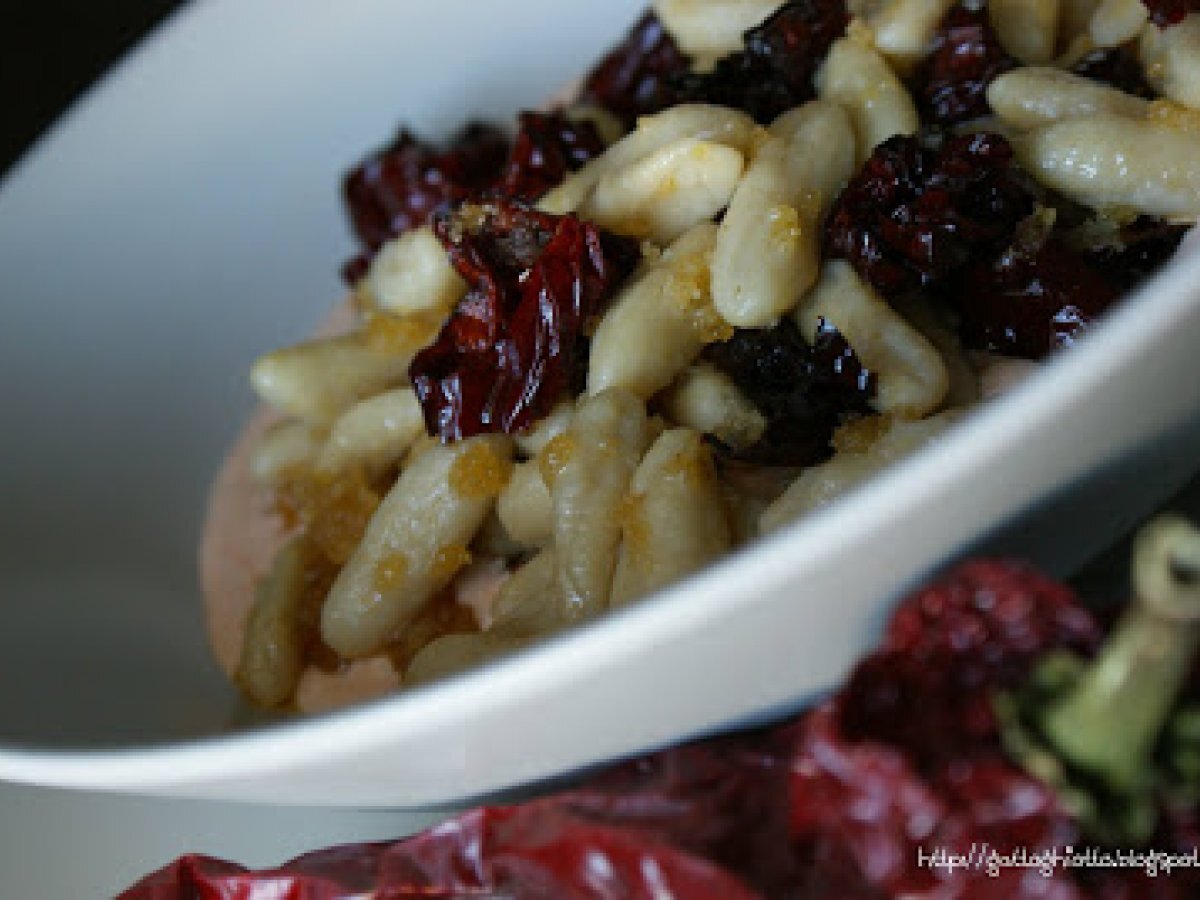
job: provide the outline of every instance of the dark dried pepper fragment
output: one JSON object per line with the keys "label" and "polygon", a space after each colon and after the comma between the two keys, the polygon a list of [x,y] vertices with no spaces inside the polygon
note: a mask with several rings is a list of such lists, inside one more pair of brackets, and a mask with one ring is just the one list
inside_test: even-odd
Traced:
{"label": "dark dried pepper fragment", "polygon": [[918,136],[895,136],[881,143],[836,200],[826,224],[827,255],[847,259],[863,279],[886,297],[893,297],[913,289],[938,287],[979,257],[998,253],[1011,242],[1017,226],[1034,208],[1033,192],[1018,178],[1011,145],[999,134],[982,132],[947,138],[939,150],[926,146]]}
{"label": "dark dried pepper fragment", "polygon": [[576,170],[604,152],[605,145],[594,125],[586,121],[573,121],[560,112],[542,113],[529,111],[520,113],[518,130],[511,153],[494,190],[505,199],[532,202],[565,179],[568,173]]}
{"label": "dark dried pepper fragment", "polygon": [[581,99],[607,109],[623,120],[629,128],[639,116],[658,112],[677,101],[672,81],[688,71],[689,62],[652,10],[646,13],[633,27],[622,42],[600,61],[587,76],[581,89]]}
{"label": "dark dried pepper fragment", "polygon": [[641,253],[636,241],[608,233],[571,215],[558,217],[507,202],[470,205],[434,218],[434,230],[447,249],[452,263],[469,289],[433,344],[416,355],[409,372],[424,412],[428,432],[447,441],[482,433],[519,431],[547,412],[572,381],[586,326],[603,311],[604,303],[632,270]]}
{"label": "dark dried pepper fragment", "polygon": [[784,319],[776,327],[765,329],[737,329],[729,340],[709,345],[705,352],[708,359],[725,372],[756,406],[767,420],[766,431],[757,443],[734,454],[738,459],[769,465],[811,465],[827,459],[832,453],[830,443],[834,429],[849,416],[870,414],[869,399],[874,395],[875,378],[866,370],[840,333],[831,326],[823,326],[812,346],[808,345],[791,319]]}
{"label": "dark dried pepper fragment", "polygon": [[1172,257],[1188,226],[1149,217],[1142,217],[1112,232],[1101,242],[1082,245],[1077,235],[1053,233],[1032,246],[1013,245],[992,262],[978,261],[964,272],[951,296],[961,316],[961,335],[966,346],[1038,360],[1057,348],[1069,346],[1091,325],[1140,282]]}
{"label": "dark dried pepper fragment", "polygon": [[1152,22],[1160,27],[1166,27],[1179,24],[1189,13],[1200,12],[1200,0],[1142,0],[1143,5],[1147,8]]}
{"label": "dark dried pepper fragment", "polygon": [[1033,250],[1011,249],[993,263],[980,262],[965,272],[954,295],[961,315],[960,333],[966,346],[1012,356],[1039,359],[1058,348],[1069,346],[1122,295],[1121,288],[1088,265],[1084,257],[1053,240]]}
{"label": "dark dried pepper fragment", "polygon": [[914,94],[923,122],[939,125],[950,125],[986,115],[989,111],[986,95],[987,86],[994,78],[1016,67],[1019,63],[1005,51],[991,22],[986,7],[978,9],[958,6],[949,11],[940,23],[932,50],[913,74]]}
{"label": "dark dried pepper fragment", "polygon": [[785,4],[760,25],[745,32],[744,50],[720,59],[710,73],[685,75],[677,81],[678,102],[705,102],[742,109],[764,124],[815,96],[813,77],[833,42],[843,35],[850,20],[844,0],[801,0]]}

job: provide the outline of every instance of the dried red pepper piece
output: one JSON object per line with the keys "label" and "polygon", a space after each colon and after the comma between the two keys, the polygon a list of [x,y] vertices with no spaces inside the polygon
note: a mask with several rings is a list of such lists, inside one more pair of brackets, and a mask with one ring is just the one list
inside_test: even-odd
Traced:
{"label": "dried red pepper piece", "polygon": [[948,12],[939,25],[932,50],[918,67],[913,78],[914,94],[923,122],[937,125],[951,125],[985,115],[990,112],[986,96],[987,87],[994,78],[1020,64],[1005,51],[991,22],[986,7],[975,9],[964,6],[956,6]]}
{"label": "dried red pepper piece", "polygon": [[1188,227],[1151,217],[1142,217],[1114,232],[1111,240],[1091,246],[1078,246],[1078,240],[1068,244],[1069,233],[1052,232],[1028,246],[1019,241],[992,262],[978,261],[966,269],[949,295],[961,315],[960,333],[965,345],[1008,355],[1039,359],[1056,349],[1069,346],[1091,325],[1173,255]]}
{"label": "dried red pepper piece", "polygon": [[434,230],[447,248],[452,263],[470,289],[433,344],[416,355],[410,368],[411,379],[423,408],[428,431],[447,441],[487,432],[511,433],[524,429],[547,412],[573,380],[585,332],[619,284],[629,275],[641,254],[636,241],[608,233],[571,215],[556,217],[520,205],[505,203],[467,204],[455,212],[435,217]]}
{"label": "dried red pepper piece", "polygon": [[567,175],[604,151],[604,143],[592,122],[573,121],[560,111],[544,113],[524,111],[519,117],[517,134],[510,147],[507,137],[494,126],[472,122],[444,150],[422,141],[403,129],[390,145],[367,158],[346,175],[342,189],[354,231],[366,251],[346,264],[342,273],[349,284],[362,277],[372,254],[387,240],[427,223],[435,211],[483,195],[533,202]]}
{"label": "dried red pepper piece", "polygon": [[966,346],[1018,357],[1040,359],[1052,351],[1070,345],[1122,295],[1122,288],[1089,266],[1084,256],[1054,241],[1032,250],[1010,250],[993,263],[976,263],[964,273],[956,292],[962,317],[960,332]]}
{"label": "dried red pepper piece", "polygon": [[373,252],[392,237],[425,223],[436,209],[447,203],[460,201],[491,186],[509,153],[509,139],[498,129],[488,124],[470,123],[444,148],[439,148],[419,139],[407,129],[402,129],[390,144],[369,156],[347,174],[343,182],[343,194],[355,234],[369,252]]}
{"label": "dried red pepper piece", "polygon": [[569,172],[577,170],[589,161],[603,153],[605,145],[593,123],[585,121],[572,121],[561,111],[547,113],[522,112],[519,117],[518,131],[509,157],[494,192],[504,199],[532,202],[562,181]]}
{"label": "dried red pepper piece", "polygon": [[627,127],[631,127],[639,116],[657,112],[677,102],[673,81],[688,71],[689,62],[653,12],[649,10],[633,27],[622,42],[601,60],[586,77],[581,90],[581,99],[607,109],[623,120]]}
{"label": "dried red pepper piece", "polygon": [[1200,12],[1200,0],[1141,0],[1149,12],[1151,21],[1160,27],[1167,27],[1179,24],[1189,13]]}
{"label": "dried red pepper piece", "polygon": [[938,147],[926,146],[919,136],[894,136],[881,143],[835,201],[826,225],[827,254],[847,259],[859,274],[887,298],[916,288],[933,288],[944,284],[979,257],[995,255],[1011,243],[1018,224],[1034,210],[1034,195],[1017,176],[1011,144],[999,134],[978,133],[949,137]]}
{"label": "dried red pepper piece", "polygon": [[746,32],[743,50],[720,59],[710,73],[683,75],[676,80],[677,102],[705,102],[742,109],[764,124],[815,96],[813,77],[833,42],[843,35],[850,19],[844,0],[801,0],[784,4],[760,25]]}

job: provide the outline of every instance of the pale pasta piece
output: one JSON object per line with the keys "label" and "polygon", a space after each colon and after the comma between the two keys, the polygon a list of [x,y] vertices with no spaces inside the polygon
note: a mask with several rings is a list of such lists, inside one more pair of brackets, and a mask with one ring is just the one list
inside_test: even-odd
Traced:
{"label": "pale pasta piece", "polygon": [[957,0],[883,0],[869,5],[865,18],[874,33],[875,47],[900,71],[908,71],[930,51],[939,23],[952,7],[956,5]]}
{"label": "pale pasta piece", "polygon": [[1067,119],[1086,117],[1100,112],[1135,118],[1143,117],[1150,106],[1147,101],[1100,82],[1051,67],[1031,67],[1012,70],[997,77],[988,85],[987,96],[989,105],[1004,124],[1018,130],[1028,130]]}
{"label": "pale pasta piece", "polygon": [[548,442],[568,428],[574,412],[574,403],[567,401],[563,401],[554,406],[552,410],[526,430],[513,436],[519,451],[526,456],[536,456]]}
{"label": "pale pasta piece", "polygon": [[470,558],[466,550],[508,477],[512,440],[502,436],[480,436],[451,444],[431,444],[409,462],[372,517],[361,542],[338,575],[322,608],[321,632],[326,643],[345,659],[360,658],[381,651]]}
{"label": "pale pasta piece", "polygon": [[712,294],[717,310],[729,323],[741,327],[764,327],[772,324],[805,294],[816,281],[820,262],[821,227],[830,205],[852,175],[855,167],[855,136],[847,115],[837,103],[813,101],[778,118],[771,127],[771,137],[763,144],[734,195],[719,230],[712,265]]}
{"label": "pale pasta piece", "polygon": [[336,472],[359,466],[371,478],[399,461],[407,450],[426,430],[421,406],[411,386],[378,393],[353,405],[335,421],[316,458],[316,469],[325,472]]}
{"label": "pale pasta piece", "polygon": [[827,505],[900,459],[915,453],[942,434],[948,426],[960,418],[958,411],[947,411],[926,419],[892,421],[887,429],[868,450],[860,452],[840,452],[825,463],[806,469],[775,502],[764,511],[760,519],[761,533],[768,533]]}
{"label": "pale pasta piece", "polygon": [[557,578],[557,561],[553,548],[547,547],[520,566],[504,584],[494,602],[492,619],[488,627],[490,633],[516,638],[544,636],[560,631],[570,620],[569,609],[564,601]]}
{"label": "pale pasta piece", "polygon": [[621,605],[649,594],[692,573],[730,549],[731,537],[714,463],[700,433],[685,427],[665,431],[651,446],[634,475],[621,511],[622,537],[610,605]]}
{"label": "pale pasta piece", "polygon": [[660,245],[668,244],[698,223],[711,219],[727,205],[742,175],[745,160],[741,151],[713,141],[689,137],[678,140],[628,165],[613,168],[599,179],[593,192],[580,208],[580,216],[618,233],[648,239]]}
{"label": "pale pasta piece", "polygon": [[991,21],[1002,45],[1010,54],[1026,64],[1046,64],[1054,58],[1059,31],[1060,0],[989,0],[987,7]]}
{"label": "pale pasta piece", "polygon": [[850,116],[856,136],[857,159],[859,163],[865,161],[879,143],[894,135],[910,135],[916,133],[920,124],[916,108],[907,90],[883,57],[858,32],[835,41],[816,75],[816,89],[819,98],[841,104]]}
{"label": "pale pasta piece", "polygon": [[537,202],[538,209],[555,214],[575,212],[587,201],[601,179],[611,172],[631,165],[683,139],[692,139],[722,144],[749,156],[763,131],[746,113],[723,107],[704,104],[682,104],[653,115],[641,117],[635,129],[550,191]]}
{"label": "pale pasta piece", "polygon": [[266,577],[259,583],[255,602],[247,617],[240,659],[235,677],[242,690],[255,702],[265,706],[279,706],[291,698],[305,665],[303,636],[300,623],[300,610],[305,597],[306,579],[306,554],[304,540],[294,537],[279,550]]}
{"label": "pale pasta piece", "polygon": [[729,336],[733,331],[714,310],[710,287],[710,264],[718,233],[716,224],[704,220],[681,237],[619,292],[596,329],[591,346],[587,383],[588,393],[595,394],[616,386],[647,398],[668,385],[700,352],[706,344]]}
{"label": "pale pasta piece", "polygon": [[664,395],[663,402],[667,415],[674,422],[714,436],[723,443],[737,451],[758,442],[766,426],[765,418],[728,375],[708,363],[700,362],[687,369]]}
{"label": "pale pasta piece", "polygon": [[1193,109],[1200,109],[1200,15],[1191,14],[1177,25],[1164,29],[1149,25],[1143,30],[1140,48],[1141,59],[1148,78],[1164,96]]}
{"label": "pale pasta piece", "polygon": [[1148,20],[1148,12],[1141,0],[1102,0],[1093,14],[1089,26],[1089,34],[1094,44],[1099,47],[1117,47],[1138,37]]}
{"label": "pale pasta piece", "polygon": [[866,368],[877,375],[877,390],[870,403],[881,412],[917,417],[926,415],[941,406],[949,387],[949,375],[940,354],[921,333],[909,324],[865,283],[844,260],[832,260],[825,264],[817,286],[796,310],[796,321],[802,333],[812,342],[823,321],[836,327],[854,350]]}
{"label": "pale pasta piece", "polygon": [[1200,215],[1200,135],[1170,117],[1151,116],[1141,121],[1108,113],[1054,123],[1013,138],[1018,159],[1041,183],[1073,199],[1096,208],[1117,208],[1151,215],[1189,217]]}
{"label": "pale pasta piece", "polygon": [[437,638],[426,645],[415,655],[404,674],[404,682],[406,687],[429,683],[468,670],[522,648],[529,641],[485,633],[472,633],[448,634]]}
{"label": "pale pasta piece", "polygon": [[620,536],[619,512],[631,478],[651,437],[643,402],[631,392],[611,388],[581,402],[570,429],[547,445],[541,456],[554,503],[555,548],[558,585],[572,621],[585,620],[603,611],[608,605]]}
{"label": "pale pasta piece", "polygon": [[412,357],[420,348],[415,341],[409,352],[397,352],[395,347],[375,347],[361,331],[353,334],[308,341],[268,353],[257,360],[251,369],[251,383],[261,399],[281,412],[315,425],[328,425],[345,409],[360,399],[405,382]]}
{"label": "pale pasta piece", "polygon": [[449,311],[466,293],[466,285],[451,266],[445,249],[429,227],[422,227],[407,232],[385,243],[373,258],[365,278],[365,286],[376,308],[401,315]]}
{"label": "pale pasta piece", "polygon": [[507,535],[519,545],[525,548],[540,548],[550,543],[554,531],[552,498],[541,473],[541,467],[537,459],[515,464],[510,479],[498,498],[496,510],[499,521]]}
{"label": "pale pasta piece", "polygon": [[664,26],[682,50],[689,56],[721,56],[743,49],[743,33],[760,24],[779,8],[783,0],[655,0],[653,7]]}
{"label": "pale pasta piece", "polygon": [[977,403],[982,397],[982,386],[980,372],[961,342],[945,311],[939,308],[926,296],[918,292],[890,300],[899,315],[926,338],[938,353],[946,369],[948,380],[948,387],[942,402],[942,408],[966,407]]}
{"label": "pale pasta piece", "polygon": [[317,433],[304,422],[296,420],[285,420],[269,428],[254,448],[250,462],[250,472],[259,484],[275,484],[290,471],[311,463],[320,449],[322,442]]}

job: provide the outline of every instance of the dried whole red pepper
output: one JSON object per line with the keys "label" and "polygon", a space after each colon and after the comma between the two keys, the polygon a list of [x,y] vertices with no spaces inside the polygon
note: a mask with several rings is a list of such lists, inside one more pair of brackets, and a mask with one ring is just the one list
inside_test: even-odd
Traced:
{"label": "dried whole red pepper", "polygon": [[628,276],[641,255],[637,241],[608,233],[571,215],[555,217],[518,204],[503,203],[470,204],[435,218],[434,230],[447,248],[452,263],[468,285],[468,291],[434,342],[415,356],[410,368],[410,377],[422,406],[428,432],[449,441],[484,433],[521,431],[547,412],[577,377],[585,333],[620,283]]}
{"label": "dried whole red pepper", "polygon": [[[929,751],[941,734],[893,739],[892,724],[862,728],[863,685],[854,682],[797,720],[772,728],[694,743],[627,762],[577,788],[513,807],[480,809],[409,839],[318,852],[261,874],[204,857],[184,857],[125,892],[118,900],[182,900],[188,898],[345,900],[366,895],[385,897],[654,898],[752,900],[872,900],[902,896],[911,900],[1182,900],[1200,895],[1200,871],[1188,867],[1150,875],[1141,868],[1068,865],[1065,856],[1137,848],[1190,854],[1200,841],[1196,801],[1200,779],[1200,679],[1190,662],[1200,634],[1200,533],[1164,522],[1139,547],[1139,572],[1158,565],[1140,602],[1124,615],[1089,661],[1073,651],[1094,652],[1099,626],[1071,593],[1023,566],[996,562],[970,563],[912,596],[897,609],[882,644],[858,668],[879,673],[871,692],[880,690],[890,666],[902,683],[921,665],[953,688],[909,697],[907,710],[926,728],[948,726],[946,753]],[[955,708],[993,702],[996,712],[983,730],[929,718],[925,708],[948,701]]]}
{"label": "dried whole red pepper", "polygon": [[116,900],[338,900],[423,898],[443,900],[466,898],[519,898],[523,900],[659,900],[665,896],[698,900],[756,900],[757,896],[732,874],[703,859],[621,828],[600,825],[542,808],[536,804],[508,809],[483,808],[461,816],[450,827],[436,828],[403,842],[335,848],[306,855],[272,872],[250,872],[221,861],[199,856],[184,857],[121,894]]}
{"label": "dried whole red pepper", "polygon": [[858,663],[841,692],[840,719],[848,739],[870,740],[900,748],[922,768],[993,752],[998,748],[998,728],[990,697],[995,690],[1012,687],[1026,677],[1035,658],[1062,647],[1089,654],[1099,644],[1100,627],[1070,590],[1024,565],[982,561],[967,563],[910,597],[893,614],[880,646]]}

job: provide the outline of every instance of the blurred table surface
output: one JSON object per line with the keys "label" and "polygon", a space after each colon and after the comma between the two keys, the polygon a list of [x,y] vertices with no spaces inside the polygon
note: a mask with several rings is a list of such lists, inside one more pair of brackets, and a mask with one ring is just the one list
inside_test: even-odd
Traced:
{"label": "blurred table surface", "polygon": [[[144,873],[187,851],[209,852],[253,865],[268,865],[328,842],[381,839],[404,833],[439,818],[437,813],[322,811],[299,814],[294,810],[202,802],[113,797],[0,784],[0,896],[35,900],[61,900],[69,896],[109,896]],[[38,3],[10,5],[3,15],[0,43],[0,171],[5,172],[56,118],[149,30],[184,4],[178,0],[125,0],[110,4],[42,0]],[[1117,548],[1084,573],[1092,584],[1124,579],[1124,550]],[[1197,479],[1170,505],[1200,512],[1200,483]],[[251,836],[256,850],[249,855],[243,850]]]}

